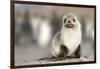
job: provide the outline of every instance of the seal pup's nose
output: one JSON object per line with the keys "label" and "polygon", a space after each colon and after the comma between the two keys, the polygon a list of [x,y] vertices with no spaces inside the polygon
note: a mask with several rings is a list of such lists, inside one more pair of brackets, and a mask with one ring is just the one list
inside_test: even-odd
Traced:
{"label": "seal pup's nose", "polygon": [[68,21],[68,23],[71,23],[71,21]]}

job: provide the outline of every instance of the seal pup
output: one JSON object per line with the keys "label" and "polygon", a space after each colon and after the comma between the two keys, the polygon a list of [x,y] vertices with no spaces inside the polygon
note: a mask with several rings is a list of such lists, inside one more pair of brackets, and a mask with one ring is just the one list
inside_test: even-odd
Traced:
{"label": "seal pup", "polygon": [[62,23],[62,27],[61,32],[58,32],[54,37],[52,44],[53,47],[52,52],[54,57],[75,57],[79,58],[80,56],[80,50],[81,36],[81,26],[80,22],[78,18],[75,14],[71,13],[67,13],[69,14],[65,14],[63,17]]}

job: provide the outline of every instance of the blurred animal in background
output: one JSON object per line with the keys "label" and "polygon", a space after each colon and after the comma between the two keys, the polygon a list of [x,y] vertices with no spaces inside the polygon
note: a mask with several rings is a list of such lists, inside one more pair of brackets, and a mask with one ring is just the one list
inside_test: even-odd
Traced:
{"label": "blurred animal in background", "polygon": [[16,11],[15,16],[15,43],[18,44],[19,44],[23,45],[30,44],[31,41],[30,37],[31,39],[31,29],[30,24],[28,20],[28,11],[26,11],[28,10],[24,11],[18,10],[20,11]]}
{"label": "blurred animal in background", "polygon": [[15,14],[15,40],[16,42],[14,43],[19,44],[20,43],[19,40],[22,33],[22,27],[24,19],[25,12],[23,11],[16,11]]}
{"label": "blurred animal in background", "polygon": [[52,26],[51,25],[52,21],[51,18],[52,20],[52,15],[48,14],[49,15],[43,15],[42,13],[41,17],[41,21],[39,29],[40,29],[39,33],[38,42],[39,46],[43,46],[41,47],[46,46],[48,46],[52,36]]}
{"label": "blurred animal in background", "polygon": [[95,56],[94,55],[93,51],[94,53],[94,22],[92,18],[90,17],[92,16],[84,15],[82,17],[81,15],[82,27],[82,37],[81,50],[81,56],[87,58]]}
{"label": "blurred animal in background", "polygon": [[39,19],[39,14],[38,13],[30,12],[29,19],[32,30],[32,35],[33,43],[36,43],[37,41],[37,40],[39,33],[39,25],[41,22],[40,17]]}
{"label": "blurred animal in background", "polygon": [[52,13],[47,12],[49,13],[43,12],[31,12],[30,15],[30,21],[32,29],[32,34],[33,42],[37,43],[39,45],[37,46],[43,47],[48,46],[50,42],[52,35],[52,28],[51,24],[52,26],[53,17]]}
{"label": "blurred animal in background", "polygon": [[80,21],[79,21],[77,16],[76,15],[72,13],[67,13],[69,14],[65,14],[63,17],[62,23],[62,27],[61,32],[58,32],[55,36],[52,43],[53,48],[52,51],[54,57],[75,57],[79,58],[80,56],[80,50],[81,36],[81,26]]}

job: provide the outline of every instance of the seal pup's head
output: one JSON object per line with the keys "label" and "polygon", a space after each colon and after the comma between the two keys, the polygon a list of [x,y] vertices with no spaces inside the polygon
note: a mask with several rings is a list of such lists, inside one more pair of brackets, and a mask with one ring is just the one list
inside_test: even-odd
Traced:
{"label": "seal pup's head", "polygon": [[79,19],[76,15],[72,13],[67,13],[69,14],[65,14],[63,17],[63,21],[62,19],[63,23],[62,21],[63,25],[63,27],[70,29],[70,28],[74,28],[79,27],[80,29],[80,24]]}

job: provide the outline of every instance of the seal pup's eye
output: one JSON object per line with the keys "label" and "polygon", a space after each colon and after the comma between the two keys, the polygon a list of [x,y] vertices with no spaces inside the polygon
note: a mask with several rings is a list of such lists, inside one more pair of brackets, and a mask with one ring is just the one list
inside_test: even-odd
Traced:
{"label": "seal pup's eye", "polygon": [[64,25],[65,23],[67,19],[64,19]]}
{"label": "seal pup's eye", "polygon": [[77,22],[75,21],[77,20],[73,19],[74,22]]}

